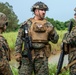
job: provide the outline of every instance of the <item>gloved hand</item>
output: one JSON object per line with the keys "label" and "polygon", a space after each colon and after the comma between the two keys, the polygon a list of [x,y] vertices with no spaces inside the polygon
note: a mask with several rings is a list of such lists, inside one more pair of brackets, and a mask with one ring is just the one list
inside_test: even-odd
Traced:
{"label": "gloved hand", "polygon": [[16,61],[19,62],[21,61],[22,55],[20,53],[16,53],[15,56]]}

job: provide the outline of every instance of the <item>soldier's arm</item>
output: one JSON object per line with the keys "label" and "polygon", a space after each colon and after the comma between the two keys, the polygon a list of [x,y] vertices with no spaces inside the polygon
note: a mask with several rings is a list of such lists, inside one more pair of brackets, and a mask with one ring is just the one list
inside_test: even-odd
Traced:
{"label": "soldier's arm", "polygon": [[20,53],[21,55],[22,51],[23,41],[22,39],[23,35],[23,31],[24,31],[22,27],[22,25],[18,31],[18,33],[15,45],[15,49],[16,53]]}
{"label": "soldier's arm", "polygon": [[5,40],[5,45],[7,49],[7,56],[9,61],[11,61],[11,55],[10,52],[11,54],[10,50],[11,51],[8,43],[6,39]]}
{"label": "soldier's arm", "polygon": [[6,44],[8,43],[6,43],[4,38],[2,37],[0,37],[0,58],[3,58],[8,60],[9,61],[10,60],[8,50],[7,45]]}
{"label": "soldier's arm", "polygon": [[53,43],[57,43],[58,42],[59,36],[51,23],[50,25],[49,23],[49,28],[50,26],[51,30],[49,34],[49,40]]}

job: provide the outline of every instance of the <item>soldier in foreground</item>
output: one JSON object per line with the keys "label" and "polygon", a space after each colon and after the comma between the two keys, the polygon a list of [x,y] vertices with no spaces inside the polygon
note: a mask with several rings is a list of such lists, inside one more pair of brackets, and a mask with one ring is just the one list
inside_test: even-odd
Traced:
{"label": "soldier in foreground", "polygon": [[65,52],[63,53],[68,54],[68,60],[69,62],[67,67],[65,68],[69,67],[70,73],[70,75],[76,75],[76,8],[74,9],[75,13],[74,16],[74,20],[70,21],[73,22],[70,24],[72,24],[70,33],[68,32],[66,33],[63,39],[64,46],[64,50]]}
{"label": "soldier in foreground", "polygon": [[49,75],[48,61],[48,57],[50,56],[51,49],[51,45],[49,43],[50,40],[51,42],[56,44],[59,38],[59,37],[56,31],[51,23],[47,21],[44,17],[45,17],[46,11],[48,11],[48,9],[47,5],[42,2],[38,2],[36,3],[35,3],[32,7],[31,11],[33,12],[35,16],[34,17],[29,19],[21,25],[20,29],[19,29],[17,38],[15,48],[16,53],[15,55],[17,62],[20,62],[19,71],[19,75],[32,75],[32,71],[34,74],[35,75]]}
{"label": "soldier in foreground", "polygon": [[2,35],[3,32],[5,31],[8,24],[7,19],[5,14],[0,12],[0,75],[13,75],[13,74],[10,67],[9,63],[10,59],[10,51],[7,41]]}

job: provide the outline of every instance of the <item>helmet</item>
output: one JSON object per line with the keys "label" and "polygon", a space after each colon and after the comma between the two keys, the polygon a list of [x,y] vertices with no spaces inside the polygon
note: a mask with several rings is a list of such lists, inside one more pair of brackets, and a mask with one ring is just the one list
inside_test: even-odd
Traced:
{"label": "helmet", "polygon": [[37,2],[32,6],[31,10],[33,13],[35,9],[43,9],[47,11],[48,11],[48,6],[42,2]]}
{"label": "helmet", "polygon": [[4,13],[0,12],[0,28],[3,28],[5,26],[3,25],[8,25],[8,23],[6,15]]}

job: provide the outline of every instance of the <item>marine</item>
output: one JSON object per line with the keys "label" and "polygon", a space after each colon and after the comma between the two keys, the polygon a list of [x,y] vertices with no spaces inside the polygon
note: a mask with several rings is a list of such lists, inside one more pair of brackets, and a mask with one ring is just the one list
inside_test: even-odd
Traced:
{"label": "marine", "polygon": [[70,75],[76,75],[76,8],[73,10],[75,11],[74,18],[72,21],[73,22],[73,26],[71,32],[69,34],[67,31],[66,36],[63,40],[63,41],[65,44],[66,51],[68,54],[68,61],[69,63],[67,64],[71,65],[69,67]]}
{"label": "marine", "polygon": [[[50,40],[51,42],[56,44],[58,42],[59,36],[54,28],[54,26],[44,18],[46,13],[47,10],[48,12],[48,6],[42,2],[40,1],[41,2],[37,2],[32,6],[31,10],[34,14],[34,17],[32,18],[30,18],[22,24],[18,32],[18,33],[15,46],[15,53],[16,51],[15,55],[16,61],[20,63],[19,70],[19,75],[32,75],[33,72],[34,74],[35,75],[49,75],[48,60],[49,55],[50,57],[51,49],[51,45],[49,43]],[[28,45],[29,42],[29,38],[30,36],[31,46]],[[30,48],[27,47],[29,46]],[[25,39],[26,37],[27,39]]]}
{"label": "marine", "polygon": [[13,75],[12,71],[10,67],[9,61],[11,60],[10,55],[10,49],[6,39],[4,38],[6,37],[3,37],[2,33],[5,31],[8,25],[8,23],[6,15],[4,13],[0,12],[0,75]]}

